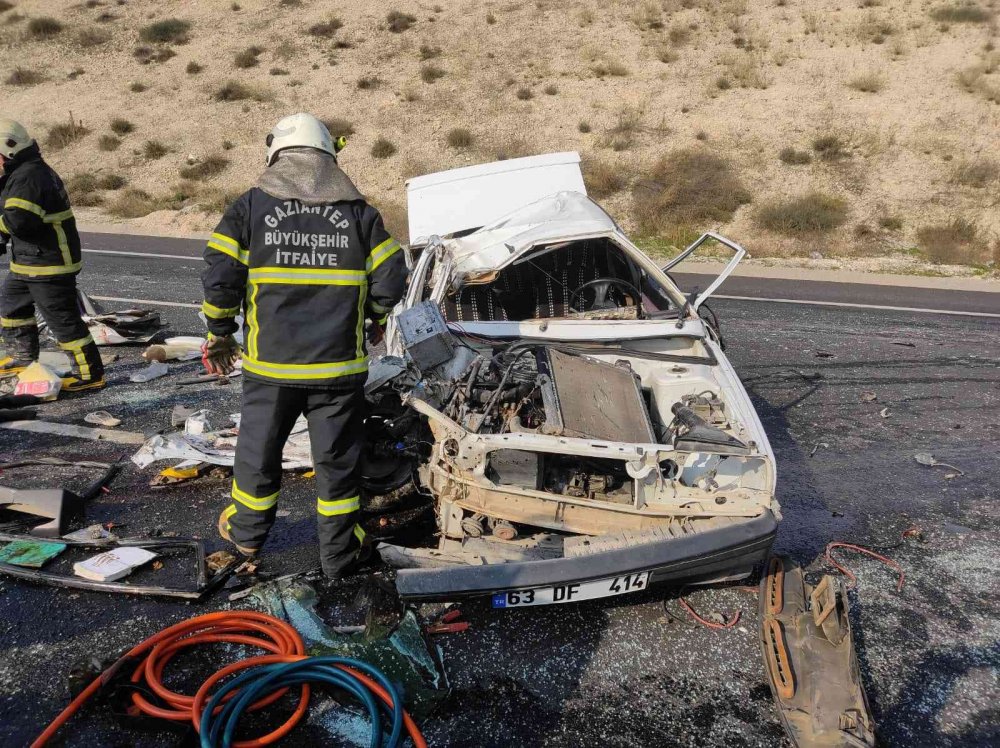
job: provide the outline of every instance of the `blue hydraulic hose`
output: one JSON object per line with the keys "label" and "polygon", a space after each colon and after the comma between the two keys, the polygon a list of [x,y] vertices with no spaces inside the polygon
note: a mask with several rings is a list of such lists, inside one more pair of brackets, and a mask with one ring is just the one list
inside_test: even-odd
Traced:
{"label": "blue hydraulic hose", "polygon": [[[227,682],[216,691],[206,705],[201,715],[200,734],[202,748],[230,748],[237,725],[243,713],[251,704],[281,688],[309,683],[324,683],[344,689],[355,696],[367,709],[371,723],[370,748],[381,748],[383,733],[381,717],[382,709],[390,718],[393,725],[385,748],[396,748],[401,745],[403,726],[403,702],[398,690],[382,672],[367,663],[355,659],[334,657],[311,657],[297,662],[263,665],[246,671]],[[345,666],[364,673],[380,684],[392,698],[392,707],[374,696],[365,684],[337,665]],[[238,694],[222,705],[225,695],[239,690]],[[221,704],[221,710],[217,715],[213,713]]]}

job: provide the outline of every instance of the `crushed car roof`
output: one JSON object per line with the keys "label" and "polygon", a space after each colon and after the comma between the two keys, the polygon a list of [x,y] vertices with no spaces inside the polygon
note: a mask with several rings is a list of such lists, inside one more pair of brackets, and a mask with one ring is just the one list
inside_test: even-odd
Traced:
{"label": "crushed car roof", "polygon": [[470,275],[499,269],[515,260],[521,254],[538,245],[587,237],[617,235],[627,243],[627,239],[612,218],[598,205],[584,194],[573,191],[562,191],[522,207],[466,236],[444,240],[444,247],[454,262],[454,269],[458,274]]}

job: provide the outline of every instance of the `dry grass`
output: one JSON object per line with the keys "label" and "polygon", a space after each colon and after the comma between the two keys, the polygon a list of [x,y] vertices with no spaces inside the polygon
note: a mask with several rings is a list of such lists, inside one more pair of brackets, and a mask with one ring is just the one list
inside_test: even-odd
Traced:
{"label": "dry grass", "polygon": [[204,68],[201,64],[194,60],[188,62],[185,68],[185,72],[192,75],[198,74],[204,70]]}
{"label": "dry grass", "polygon": [[79,31],[76,38],[77,44],[84,48],[90,48],[102,45],[110,41],[111,35],[107,30],[95,28],[87,28]]}
{"label": "dry grass", "polygon": [[356,87],[360,90],[373,90],[378,88],[382,82],[380,78],[374,75],[372,76],[363,76],[356,81]]}
{"label": "dry grass", "polygon": [[162,203],[141,189],[128,189],[121,193],[107,208],[110,215],[122,218],[137,218],[142,217],[162,208]]}
{"label": "dry grass", "polygon": [[879,216],[878,223],[879,227],[887,231],[898,231],[902,229],[903,225],[902,219],[897,216],[889,214]]}
{"label": "dry grass", "polygon": [[421,61],[426,61],[440,56],[442,49],[425,43],[419,47],[419,57]]}
{"label": "dry grass", "polygon": [[750,202],[751,196],[729,160],[701,148],[675,150],[655,163],[633,189],[633,211],[640,230],[645,235],[675,235],[685,227],[724,223],[731,219],[740,206]]}
{"label": "dry grass", "polygon": [[3,13],[15,7],[13,3],[9,2],[6,0],[0,0],[0,13]]}
{"label": "dry grass", "polygon": [[331,16],[325,21],[314,24],[307,29],[307,33],[312,36],[320,38],[331,38],[339,29],[343,27],[343,23],[337,16]]}
{"label": "dry grass", "polygon": [[188,40],[188,33],[191,28],[190,22],[175,18],[169,18],[145,26],[140,31],[140,39],[148,43],[161,44],[185,44]]}
{"label": "dry grass", "polygon": [[930,14],[934,20],[944,23],[988,23],[993,17],[993,13],[977,4],[966,0],[934,8]]}
{"label": "dry grass", "polygon": [[739,88],[764,90],[770,86],[771,81],[765,70],[765,62],[762,53],[752,52],[740,52],[725,56],[722,61],[727,73],[726,78],[734,82]]}
{"label": "dry grass", "polygon": [[631,108],[625,108],[618,111],[614,123],[599,140],[598,145],[618,152],[630,149],[635,145],[638,135],[642,129],[642,113],[639,109]]}
{"label": "dry grass", "polygon": [[385,159],[390,157],[397,152],[397,147],[390,141],[383,137],[379,137],[373,144],[370,151],[371,156],[377,159]]}
{"label": "dry grass", "polygon": [[120,136],[126,135],[132,132],[136,129],[134,123],[122,118],[114,118],[110,124],[110,129],[116,134]]}
{"label": "dry grass", "polygon": [[877,93],[883,90],[887,83],[881,74],[874,72],[869,72],[854,77],[848,81],[847,86],[858,91],[868,93]]}
{"label": "dry grass", "polygon": [[42,73],[38,71],[18,66],[10,74],[5,81],[8,85],[23,86],[30,86],[39,84],[47,80],[47,77]]}
{"label": "dry grass", "polygon": [[223,172],[228,166],[230,162],[228,158],[217,154],[213,154],[206,157],[202,160],[192,165],[182,167],[179,171],[180,178],[198,181],[204,181],[213,178]]}
{"label": "dry grass", "polygon": [[278,67],[273,67],[269,69],[269,75],[276,76],[285,76],[291,73],[286,69]]}
{"label": "dry grass", "polygon": [[995,104],[1000,104],[1000,82],[995,81],[991,64],[987,63],[973,66],[958,73],[957,78],[959,85],[968,92],[983,96],[988,101]]}
{"label": "dry grass", "polygon": [[592,129],[591,125],[586,121],[581,120],[578,124],[577,128],[580,133],[584,134],[591,133]]}
{"label": "dry grass", "polygon": [[595,77],[600,78],[609,77],[625,77],[629,75],[629,69],[623,64],[617,61],[611,60],[600,60],[591,65],[591,71]]}
{"label": "dry grass", "polygon": [[334,138],[344,136],[349,136],[355,133],[355,129],[353,125],[350,121],[343,118],[335,117],[321,119],[321,121],[327,128],[330,133]]}
{"label": "dry grass", "polygon": [[507,135],[499,138],[494,142],[493,149],[494,156],[497,161],[502,161],[511,159],[524,157],[532,154],[534,150],[525,138],[519,135]]}
{"label": "dry grass", "polygon": [[917,232],[918,245],[930,261],[937,263],[967,263],[976,261],[979,241],[979,229],[975,223],[963,218],[954,218],[946,223],[921,227]]}
{"label": "dry grass", "polygon": [[153,63],[163,63],[177,55],[170,47],[159,47],[139,46],[134,49],[133,55],[140,64],[147,65]]}
{"label": "dry grass", "polygon": [[554,84],[549,84],[544,87],[543,92],[547,95],[553,96],[559,94],[559,88]]}
{"label": "dry grass", "polygon": [[249,100],[260,102],[264,102],[273,100],[273,94],[263,88],[249,85],[236,81],[231,80],[223,84],[212,96],[215,101],[226,102]]}
{"label": "dry grass", "polygon": [[1000,162],[987,158],[963,160],[956,165],[953,175],[953,181],[961,185],[976,188],[984,188],[1000,181]]}
{"label": "dry grass", "polygon": [[70,119],[70,122],[55,125],[50,128],[45,139],[45,145],[53,151],[62,149],[78,141],[90,132],[89,128],[85,127],[82,123]]}
{"label": "dry grass", "polygon": [[30,37],[37,40],[48,40],[54,38],[63,31],[63,24],[54,18],[50,17],[39,17],[29,20],[27,27],[27,32]]}
{"label": "dry grass", "polygon": [[104,190],[115,191],[121,189],[126,186],[127,180],[120,175],[111,173],[101,176],[96,183],[98,188]]}
{"label": "dry grass", "polygon": [[254,45],[243,50],[237,53],[234,58],[234,66],[241,69],[246,69],[256,67],[259,63],[259,57],[265,50],[261,47]]}
{"label": "dry grass", "polygon": [[772,201],[761,206],[755,216],[758,224],[764,228],[779,233],[791,235],[826,232],[846,222],[848,213],[847,202],[841,198],[816,191],[812,191],[798,197]]}
{"label": "dry grass", "polygon": [[445,76],[446,72],[444,69],[434,64],[421,65],[420,72],[420,76],[422,81],[429,84],[433,84],[437,80]]}
{"label": "dry grass", "polygon": [[98,140],[98,147],[100,151],[108,152],[117,150],[121,144],[121,140],[116,136],[109,134],[102,134]]}
{"label": "dry grass", "polygon": [[149,140],[143,144],[142,155],[149,160],[157,160],[169,153],[169,148],[159,141]]}
{"label": "dry grass", "polygon": [[812,159],[811,154],[806,151],[796,149],[792,147],[784,147],[779,153],[779,158],[783,163],[791,165],[803,165],[811,163]]}
{"label": "dry grass", "polygon": [[886,19],[878,15],[873,14],[868,16],[857,26],[857,36],[861,41],[877,45],[883,44],[887,38],[896,32],[895,26]]}
{"label": "dry grass", "polygon": [[622,191],[626,188],[628,182],[620,166],[597,158],[585,158],[582,164],[583,177],[588,194],[592,197],[599,199],[604,198]]}
{"label": "dry grass", "polygon": [[450,147],[458,149],[469,149],[474,143],[475,139],[471,131],[465,128],[452,128],[446,135],[446,142]]}
{"label": "dry grass", "polygon": [[393,33],[402,33],[408,30],[415,24],[417,19],[412,15],[396,10],[389,12],[386,18],[389,30]]}
{"label": "dry grass", "polygon": [[839,135],[833,134],[824,134],[814,138],[812,142],[813,149],[818,155],[821,160],[828,161],[835,161],[850,155],[846,143]]}
{"label": "dry grass", "polygon": [[665,64],[669,64],[678,60],[680,56],[678,53],[666,44],[661,44],[656,49],[655,55],[659,61]]}
{"label": "dry grass", "polygon": [[129,90],[134,93],[141,93],[149,89],[148,85],[139,81],[136,81],[129,85]]}
{"label": "dry grass", "polygon": [[523,101],[531,100],[534,96],[533,91],[529,87],[525,86],[521,86],[516,89],[515,94],[516,98]]}

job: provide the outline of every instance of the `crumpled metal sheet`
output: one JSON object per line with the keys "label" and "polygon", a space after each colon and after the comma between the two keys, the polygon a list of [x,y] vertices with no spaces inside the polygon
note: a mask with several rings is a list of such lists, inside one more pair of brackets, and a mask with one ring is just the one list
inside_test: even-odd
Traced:
{"label": "crumpled metal sheet", "polygon": [[[170,459],[189,460],[230,467],[234,465],[238,431],[234,428],[201,434],[174,433],[152,436],[131,458],[133,463],[140,468],[144,468],[157,461]],[[294,425],[283,452],[282,469],[311,468],[312,464],[311,448],[307,420],[301,415]],[[238,425],[239,418],[237,414],[233,419]]]}

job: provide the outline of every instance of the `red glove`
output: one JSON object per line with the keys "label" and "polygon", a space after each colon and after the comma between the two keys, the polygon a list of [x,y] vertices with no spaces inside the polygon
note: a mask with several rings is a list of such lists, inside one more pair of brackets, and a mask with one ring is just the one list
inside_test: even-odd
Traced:
{"label": "red glove", "polygon": [[210,336],[202,345],[202,361],[207,373],[217,375],[226,375],[233,371],[236,362],[241,356],[241,349],[232,334],[220,337]]}

